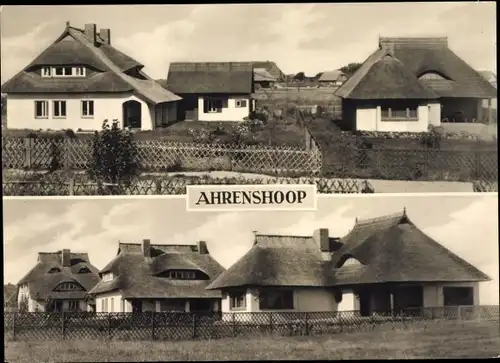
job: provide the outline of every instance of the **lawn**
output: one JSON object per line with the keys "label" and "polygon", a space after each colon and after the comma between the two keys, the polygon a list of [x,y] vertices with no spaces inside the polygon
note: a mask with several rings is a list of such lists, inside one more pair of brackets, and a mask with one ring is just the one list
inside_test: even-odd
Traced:
{"label": "lawn", "polygon": [[[299,147],[304,147],[304,131],[300,125],[293,119],[285,120],[271,120],[261,127],[250,132],[242,122],[210,122],[198,121],[178,122],[166,127],[158,128],[153,131],[134,131],[134,138],[137,140],[166,140],[180,142],[200,142],[231,143],[237,140],[237,135],[240,135],[240,139],[244,144],[285,145]],[[22,130],[2,130],[2,136],[6,136],[20,138],[36,135],[36,137],[45,138],[68,134],[63,131],[44,131]],[[93,132],[77,132],[74,137],[81,138],[92,138]]]}
{"label": "lawn", "polygon": [[159,361],[172,360],[181,361],[204,360],[277,360],[281,359],[300,360],[309,360],[322,359],[329,360],[352,359],[414,359],[437,358],[489,358],[498,356],[500,352],[500,331],[498,322],[472,322],[466,323],[454,322],[443,324],[432,322],[424,325],[414,326],[404,330],[392,329],[374,332],[342,333],[330,335],[294,337],[264,336],[213,340],[164,342],[118,341],[79,341],[75,340],[59,341],[4,342],[6,361],[17,362],[41,362],[138,361]]}

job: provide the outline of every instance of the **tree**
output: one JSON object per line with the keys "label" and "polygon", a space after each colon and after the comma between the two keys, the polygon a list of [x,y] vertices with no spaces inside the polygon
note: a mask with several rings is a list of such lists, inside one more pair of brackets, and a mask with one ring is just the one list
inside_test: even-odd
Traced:
{"label": "tree", "polygon": [[304,80],[306,77],[304,72],[300,72],[298,73],[294,76],[294,78],[295,80],[300,81],[304,81]]}
{"label": "tree", "polygon": [[133,134],[128,130],[121,129],[117,120],[114,119],[110,127],[108,120],[104,120],[102,130],[94,133],[91,162],[87,172],[91,179],[98,184],[98,194],[123,194],[124,188],[128,187],[139,174],[140,171],[137,159],[138,152],[133,138]]}
{"label": "tree", "polygon": [[349,63],[349,64],[340,68],[340,72],[341,71],[348,77],[350,77],[361,67],[362,63]]}

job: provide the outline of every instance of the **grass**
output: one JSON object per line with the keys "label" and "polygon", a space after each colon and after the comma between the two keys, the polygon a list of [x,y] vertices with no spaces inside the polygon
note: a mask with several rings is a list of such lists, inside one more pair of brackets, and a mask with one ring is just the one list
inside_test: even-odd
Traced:
{"label": "grass", "polygon": [[157,361],[172,360],[181,361],[204,360],[269,360],[288,359],[292,360],[333,359],[414,359],[437,358],[489,358],[498,356],[500,352],[500,330],[497,322],[472,322],[464,323],[456,322],[441,324],[433,322],[423,325],[413,326],[405,330],[391,329],[378,332],[341,333],[332,335],[293,337],[264,336],[213,340],[162,342],[140,341],[112,342],[79,340],[57,341],[4,341],[6,360],[13,362],[28,362],[41,361],[45,362],[134,361]]}
{"label": "grass", "polygon": [[[228,143],[234,142],[234,134],[241,128],[242,122],[219,122],[189,121],[187,122],[178,122],[166,127],[156,129],[152,131],[134,131],[134,138],[137,140],[165,140],[179,142],[207,142],[210,137],[213,142]],[[304,131],[296,121],[288,119],[289,120],[270,121],[260,129],[242,135],[242,140],[244,144],[284,145],[300,147],[304,146]],[[47,131],[17,130],[10,129],[6,130],[2,130],[2,136],[24,138],[34,134],[41,138],[48,138],[57,135],[64,135],[65,131]],[[74,137],[85,139],[92,138],[93,132],[84,133],[77,132]]]}

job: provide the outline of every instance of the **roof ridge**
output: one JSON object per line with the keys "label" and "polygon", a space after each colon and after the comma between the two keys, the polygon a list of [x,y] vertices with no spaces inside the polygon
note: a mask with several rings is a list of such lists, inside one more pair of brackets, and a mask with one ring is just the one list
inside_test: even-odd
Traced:
{"label": "roof ridge", "polygon": [[397,212],[377,217],[370,218],[358,219],[356,217],[356,225],[361,225],[361,226],[369,224],[378,223],[378,222],[387,221],[395,219],[401,219],[405,217],[407,217],[405,208],[402,212]]}
{"label": "roof ridge", "polygon": [[256,238],[257,236],[272,237],[284,237],[301,238],[312,238],[312,236],[307,236],[293,235],[283,234],[285,235],[279,234],[255,234]]}

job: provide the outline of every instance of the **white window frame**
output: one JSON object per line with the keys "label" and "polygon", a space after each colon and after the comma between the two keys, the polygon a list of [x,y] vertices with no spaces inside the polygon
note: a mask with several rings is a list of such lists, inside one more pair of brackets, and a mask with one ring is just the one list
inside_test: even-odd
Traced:
{"label": "white window frame", "polygon": [[246,293],[235,293],[233,294],[229,294],[230,304],[230,310],[242,310],[246,309]]}
{"label": "white window frame", "polygon": [[109,272],[105,273],[103,273],[102,277],[102,281],[104,282],[107,281],[111,281],[115,278],[114,277],[113,273]]}
{"label": "white window frame", "polygon": [[[81,103],[81,117],[84,118],[93,118],[95,113],[95,104],[94,100],[82,100]],[[90,103],[92,106],[92,114],[89,114]],[[88,114],[85,114],[84,109],[85,111],[84,105],[86,105],[86,113]]]}
{"label": "white window frame", "polygon": [[[218,113],[222,113],[222,109],[224,105],[224,101],[221,99],[212,99],[210,98],[206,100],[207,102],[207,113]],[[220,109],[217,107],[217,103],[220,102],[221,104],[221,111],[219,112],[218,110]]]}
{"label": "white window frame", "polygon": [[[35,100],[34,103],[34,111],[35,119],[48,119],[49,115],[49,101],[45,100]],[[42,105],[42,113],[45,115],[38,116],[37,113],[37,103],[41,103]]]}
{"label": "white window frame", "polygon": [[[75,77],[86,77],[86,67],[82,66],[43,66],[41,72],[41,76],[45,78],[54,78]],[[60,70],[58,69],[62,69],[62,74],[56,74],[56,70]],[[67,70],[69,68],[71,68],[71,71],[68,75]]]}
{"label": "white window frame", "polygon": [[[236,99],[235,102],[235,107],[238,108],[244,108],[248,107],[248,100],[246,99]],[[242,104],[243,103],[245,104]]]}
{"label": "white window frame", "polygon": [[[53,105],[52,110],[52,118],[57,119],[65,119],[67,115],[67,104],[66,100],[53,100],[52,105]],[[60,106],[64,103],[65,114],[63,116],[61,115],[56,116],[55,113],[57,108],[60,114],[61,112],[62,107]],[[58,105],[59,105],[59,107],[55,106]]]}

